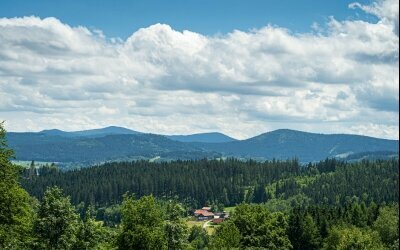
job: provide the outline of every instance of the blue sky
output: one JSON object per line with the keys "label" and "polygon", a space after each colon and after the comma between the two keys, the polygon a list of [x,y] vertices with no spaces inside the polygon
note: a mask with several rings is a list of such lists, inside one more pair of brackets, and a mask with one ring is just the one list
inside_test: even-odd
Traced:
{"label": "blue sky", "polygon": [[[173,1],[158,0],[138,1],[124,0],[116,1],[94,0],[76,1],[54,0],[29,1],[23,0],[1,0],[0,5],[0,16],[5,17],[28,16],[32,15],[44,18],[50,16],[55,17],[72,26],[82,25],[89,28],[102,30],[107,37],[120,37],[125,39],[138,29],[157,23],[164,23],[170,25],[173,29],[181,31],[185,29],[207,35],[230,32],[236,29],[245,31],[255,28],[260,28],[269,24],[287,28],[294,32],[309,32],[311,25],[315,22],[321,24],[325,24],[331,15],[340,20],[357,19],[376,21],[377,18],[362,11],[346,8],[353,0],[323,0],[319,1],[311,0],[254,0],[250,1],[236,0],[189,0]],[[372,1],[362,0],[360,4],[368,4]]]}
{"label": "blue sky", "polygon": [[399,138],[399,0],[385,0],[367,1],[348,0],[210,1],[70,1],[48,0],[37,1],[1,0],[0,5],[0,121],[5,120],[8,131],[37,131],[56,128],[68,131],[97,128],[113,125],[126,127],[137,131],[164,134],[186,134],[206,132],[221,132],[239,139],[247,138],[272,130],[285,128],[320,133],[348,133],[395,139]]}

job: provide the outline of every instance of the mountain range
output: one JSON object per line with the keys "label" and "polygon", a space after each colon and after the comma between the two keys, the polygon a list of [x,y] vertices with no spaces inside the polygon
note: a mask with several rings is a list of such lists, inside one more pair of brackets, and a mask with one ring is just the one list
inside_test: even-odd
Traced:
{"label": "mountain range", "polygon": [[376,138],[365,136],[346,134],[318,134],[286,129],[281,129],[269,132],[244,140],[237,140],[221,133],[207,133],[187,135],[160,135],[143,133],[120,127],[112,126],[107,128],[70,132],[55,129],[38,132],[28,132],[24,133],[10,132],[7,135],[9,146],[14,149],[17,161],[29,161],[56,162],[60,164],[72,164],[89,165],[109,161],[116,161],[142,159],[161,160],[237,157],[245,159],[250,158],[258,160],[296,158],[301,162],[312,162],[334,157],[346,160],[355,160],[369,158],[379,158],[398,157],[399,141]]}

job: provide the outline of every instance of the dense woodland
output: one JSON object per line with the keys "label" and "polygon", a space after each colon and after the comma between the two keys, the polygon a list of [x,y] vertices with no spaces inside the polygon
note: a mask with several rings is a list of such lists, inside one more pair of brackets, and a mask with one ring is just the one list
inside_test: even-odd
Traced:
{"label": "dense woodland", "polygon": [[61,188],[70,196],[74,205],[82,202],[99,207],[121,203],[122,195],[128,191],[139,197],[152,194],[158,198],[167,199],[177,197],[180,201],[193,208],[209,204],[222,204],[226,206],[233,206],[242,202],[249,203],[261,203],[275,200],[302,199],[302,202],[325,205],[343,205],[354,196],[361,198],[368,203],[373,201],[377,203],[397,201],[399,196],[398,189],[398,160],[380,161],[364,161],[352,163],[346,163],[332,159],[328,159],[319,163],[302,166],[295,160],[258,162],[254,161],[240,161],[235,159],[221,160],[178,161],[171,162],[155,163],[145,161],[110,163],[100,166],[65,172],[61,172],[55,167],[48,167],[40,168],[36,173],[34,169],[26,170],[23,175],[22,186],[32,195],[41,199],[46,188],[50,186],[57,186]]}
{"label": "dense woodland", "polygon": [[[399,193],[399,159],[388,160],[364,161],[349,163],[329,159],[315,164],[301,165],[295,160],[259,162],[253,161],[221,160],[178,161],[161,163],[153,163],[146,161],[111,163],[80,170],[61,172],[54,166],[42,167],[37,172],[34,167],[24,170],[10,163],[13,153],[7,146],[4,128],[0,124],[0,249],[398,249],[399,223],[398,203]],[[211,205],[216,212],[228,206],[236,206],[229,219],[217,226],[215,232],[210,234],[200,227],[188,227],[186,221],[192,209],[204,205]]]}

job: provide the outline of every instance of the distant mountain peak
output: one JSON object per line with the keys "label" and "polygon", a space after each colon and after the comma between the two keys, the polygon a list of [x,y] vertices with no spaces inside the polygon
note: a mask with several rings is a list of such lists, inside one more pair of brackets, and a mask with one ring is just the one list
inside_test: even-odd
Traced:
{"label": "distant mountain peak", "polygon": [[58,129],[45,129],[47,130],[43,130],[38,133],[57,133],[62,132],[60,133],[66,132]]}
{"label": "distant mountain peak", "polygon": [[75,131],[78,132],[86,132],[90,131],[107,132],[114,132],[119,133],[124,132],[133,133],[131,132],[139,133],[139,132],[128,129],[123,127],[117,126],[107,126],[107,127],[95,129],[86,130],[82,131]]}
{"label": "distant mountain peak", "polygon": [[236,141],[236,139],[219,132],[207,132],[205,133],[200,133],[185,135],[173,135],[167,136],[169,139],[182,142],[192,142],[213,143],[220,143]]}
{"label": "distant mountain peak", "polygon": [[273,130],[266,133],[265,134],[294,134],[315,134],[317,133],[312,133],[298,130],[290,129],[276,129],[278,130]]}
{"label": "distant mountain peak", "polygon": [[52,129],[42,130],[40,133],[52,136],[74,137],[96,137],[109,135],[116,134],[138,134],[141,132],[134,131],[123,127],[113,126],[110,126],[102,128],[85,130],[77,131],[69,131],[71,132],[64,131],[57,129]]}
{"label": "distant mountain peak", "polygon": [[51,136],[64,136],[68,135],[68,132],[57,129],[46,129],[48,130],[43,130],[38,133],[46,135]]}

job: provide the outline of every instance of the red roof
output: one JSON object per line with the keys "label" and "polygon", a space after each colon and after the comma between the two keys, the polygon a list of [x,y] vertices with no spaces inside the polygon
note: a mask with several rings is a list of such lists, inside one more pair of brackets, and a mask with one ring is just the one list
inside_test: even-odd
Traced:
{"label": "red roof", "polygon": [[214,218],[212,222],[216,224],[222,223],[224,220],[224,218]]}
{"label": "red roof", "polygon": [[205,210],[199,209],[197,210],[195,210],[194,214],[197,215],[201,215],[206,217],[213,216],[215,215],[211,212]]}

